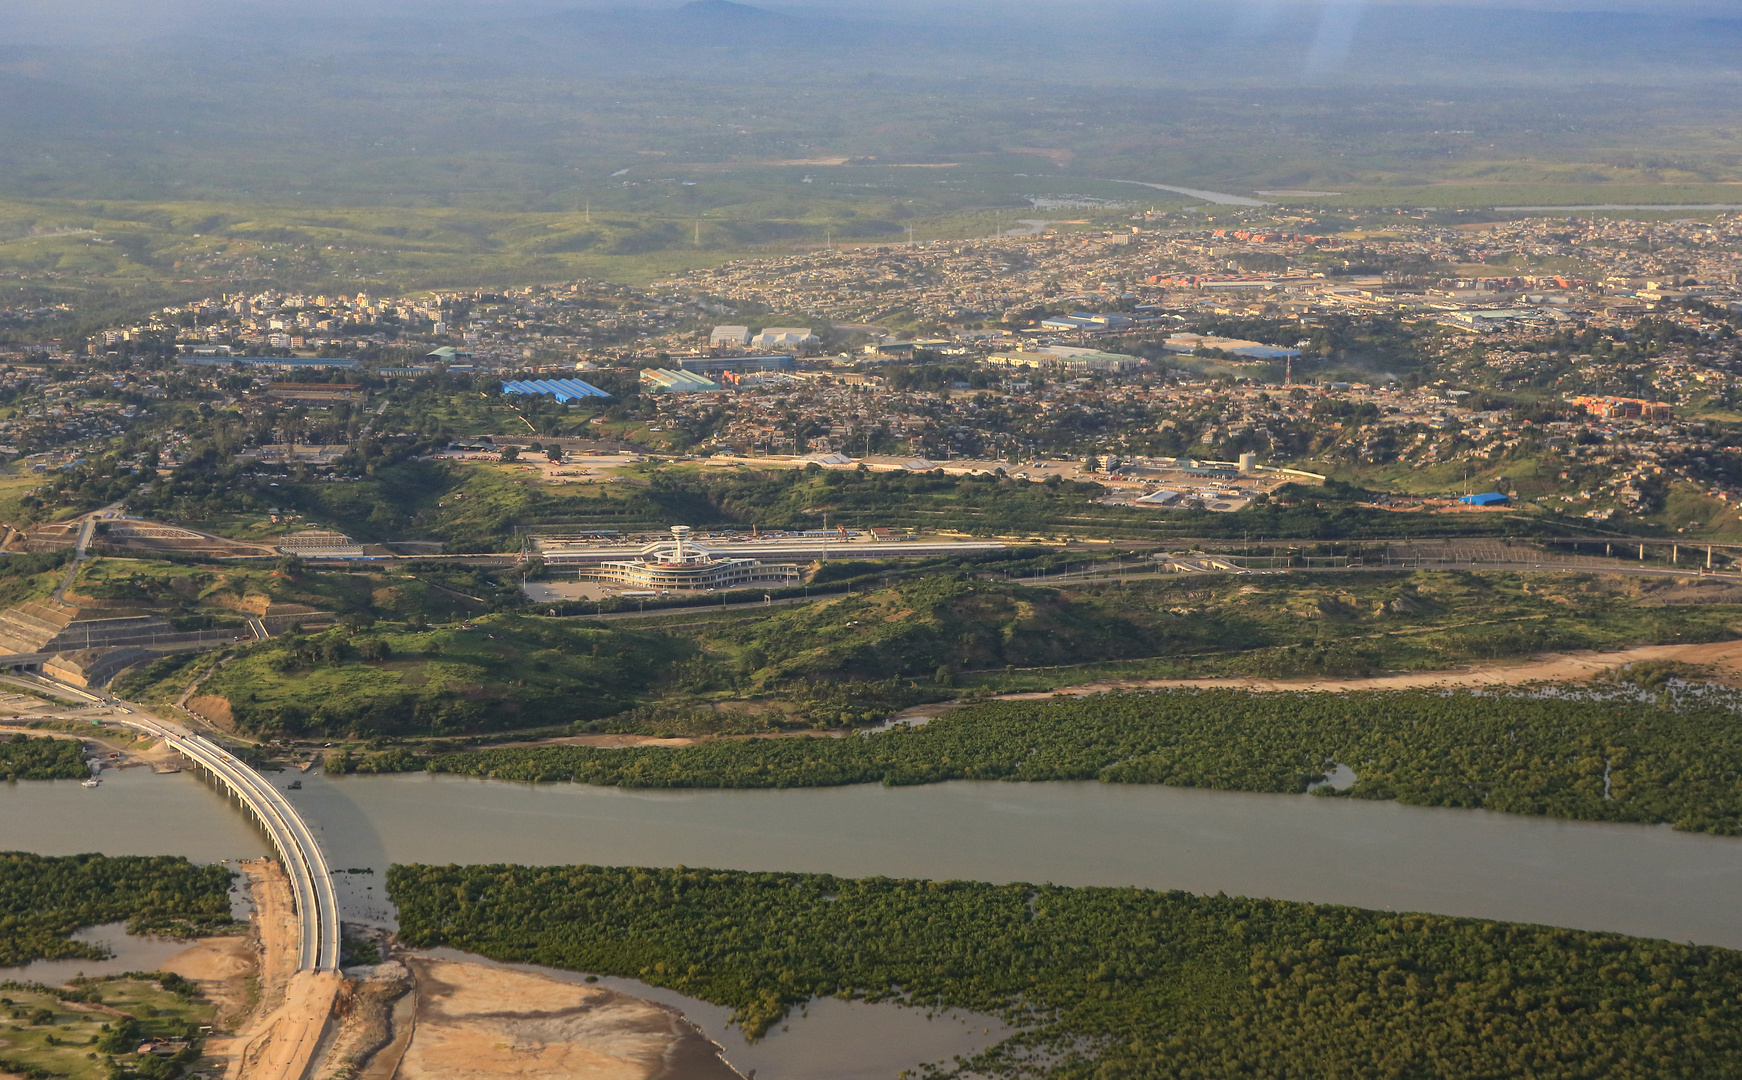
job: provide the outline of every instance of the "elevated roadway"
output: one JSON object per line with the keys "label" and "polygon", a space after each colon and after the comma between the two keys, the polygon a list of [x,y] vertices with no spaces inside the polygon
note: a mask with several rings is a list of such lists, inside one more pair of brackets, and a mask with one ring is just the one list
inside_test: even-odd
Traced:
{"label": "elevated roadway", "polygon": [[300,929],[298,971],[337,972],[340,960],[340,915],[330,869],[310,828],[282,793],[245,762],[239,761],[219,745],[176,724],[148,716],[115,717],[115,721],[162,739],[211,775],[259,820],[267,833],[289,879]]}

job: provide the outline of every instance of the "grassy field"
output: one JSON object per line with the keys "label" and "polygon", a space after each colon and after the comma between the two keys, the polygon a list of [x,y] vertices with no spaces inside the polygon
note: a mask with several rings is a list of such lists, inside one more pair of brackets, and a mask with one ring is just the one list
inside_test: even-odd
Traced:
{"label": "grassy field", "polygon": [[[567,725],[614,714],[656,694],[663,678],[694,649],[679,639],[629,629],[599,629],[558,620],[496,614],[458,625],[422,630],[384,624],[365,632],[330,631],[310,636],[292,635],[238,648],[200,687],[208,717],[248,733],[296,737],[307,735],[443,734]],[[122,684],[117,690],[153,701],[171,696],[211,664],[200,657],[164,660]]]}
{"label": "grassy field", "polygon": [[[997,161],[968,159],[953,168],[922,170],[843,165],[772,168],[753,164],[686,167],[711,188],[706,202],[663,201],[603,192],[599,204],[578,195],[566,209],[501,210],[456,206],[302,206],[280,203],[0,198],[0,274],[17,279],[17,299],[40,304],[71,303],[77,309],[54,326],[92,328],[125,313],[250,285],[350,292],[512,285],[590,277],[640,286],[688,268],[812,249],[908,239],[947,240],[991,236],[1034,216],[1120,222],[1134,209],[1179,209],[1196,201],[1166,192],[1102,179],[1002,171]],[[1363,228],[1377,225],[1371,211],[1392,206],[1480,212],[1499,206],[1726,204],[1742,202],[1742,184],[1613,182],[1559,183],[1525,177],[1516,181],[1443,179],[1402,185],[1337,183],[1335,196],[1262,196],[1285,209],[1350,210]],[[1101,199],[1105,209],[1035,210],[1031,198]],[[1249,212],[1210,207],[1212,220],[1233,220]],[[1041,161],[1014,156],[1016,168]]]}
{"label": "grassy field", "polygon": [[[1005,579],[1003,570],[1025,573],[1023,563],[979,568],[863,568],[858,591],[801,606],[605,623],[505,612],[434,628],[387,620],[331,630],[241,646],[200,687],[206,713],[247,733],[294,736],[448,736],[534,729],[700,735],[873,724],[904,706],[959,694],[1048,690],[1104,680],[1249,675],[1278,678],[1438,669],[1547,651],[1731,639],[1740,630],[1742,607],[1668,579],[1605,578],[1598,575],[1398,571],[1343,575],[1296,573],[1283,577],[1143,578],[1049,585]],[[212,662],[173,656],[122,680],[116,692],[147,701],[174,701]],[[303,586],[303,595],[337,597],[365,576],[334,573],[335,584]]]}
{"label": "grassy field", "polygon": [[[135,1054],[140,1044],[150,1039],[197,1039],[200,1027],[211,1023],[216,1009],[198,995],[193,984],[172,976],[160,979],[141,973],[83,981],[74,993],[84,1001],[99,1003],[104,1011],[72,1007],[55,992],[31,985],[0,990],[0,1012],[10,1019],[0,1020],[0,1071],[27,1077],[62,1078],[69,1080],[113,1080],[117,1077],[168,1077],[169,1058],[135,1070],[119,1071],[108,1063],[140,1062]],[[182,1069],[200,1057],[197,1048],[183,1051],[174,1062]]]}
{"label": "grassy field", "polygon": [[[95,328],[107,320],[175,300],[212,296],[244,285],[346,292],[363,289],[396,293],[434,288],[496,287],[591,278],[641,286],[683,270],[744,258],[908,239],[955,239],[993,235],[1036,213],[1015,195],[991,193],[965,200],[924,191],[920,200],[851,194],[854,188],[883,186],[867,180],[841,175],[823,187],[840,187],[800,197],[789,193],[796,176],[732,181],[735,200],[704,205],[589,205],[580,197],[566,210],[510,211],[462,207],[306,206],[209,201],[171,202],[0,198],[0,274],[19,283],[10,293],[23,302],[72,304],[76,310],[53,326]],[[1155,191],[1143,204],[1179,205],[1180,199]],[[758,185],[774,183],[775,195]]]}

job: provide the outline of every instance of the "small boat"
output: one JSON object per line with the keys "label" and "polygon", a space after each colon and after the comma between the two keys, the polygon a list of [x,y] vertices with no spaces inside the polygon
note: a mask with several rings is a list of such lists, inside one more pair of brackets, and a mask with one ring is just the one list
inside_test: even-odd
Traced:
{"label": "small boat", "polygon": [[301,790],[302,785],[300,780],[295,780],[288,786],[288,790]]}
{"label": "small boat", "polygon": [[101,781],[97,778],[93,776],[81,782],[82,786],[86,788],[95,788],[100,786]]}

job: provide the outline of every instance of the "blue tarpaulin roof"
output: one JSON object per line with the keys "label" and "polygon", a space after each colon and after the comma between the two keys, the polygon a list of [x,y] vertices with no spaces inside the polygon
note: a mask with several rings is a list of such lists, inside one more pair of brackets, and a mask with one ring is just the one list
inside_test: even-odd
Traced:
{"label": "blue tarpaulin roof", "polygon": [[576,379],[557,379],[553,380],[533,380],[504,382],[501,389],[504,394],[552,395],[560,403],[587,398],[608,398],[612,395],[586,382]]}

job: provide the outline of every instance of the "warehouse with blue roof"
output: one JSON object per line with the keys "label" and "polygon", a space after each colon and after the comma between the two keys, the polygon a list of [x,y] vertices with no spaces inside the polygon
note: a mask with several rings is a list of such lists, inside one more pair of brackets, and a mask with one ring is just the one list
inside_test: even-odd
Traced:
{"label": "warehouse with blue roof", "polygon": [[524,394],[553,396],[557,402],[566,404],[590,398],[606,399],[612,395],[586,382],[576,379],[556,379],[552,380],[521,380],[502,382],[502,394]]}

